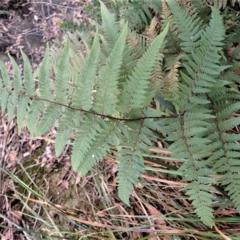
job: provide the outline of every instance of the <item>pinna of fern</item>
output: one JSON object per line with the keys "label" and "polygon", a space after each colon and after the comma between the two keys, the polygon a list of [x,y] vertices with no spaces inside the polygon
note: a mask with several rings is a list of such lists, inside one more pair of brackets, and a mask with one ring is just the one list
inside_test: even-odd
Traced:
{"label": "pinna of fern", "polygon": [[[104,41],[100,41],[98,31],[95,35],[93,43],[87,46],[89,50],[82,60],[78,62],[78,68],[74,66],[73,60],[76,59],[68,40],[58,60],[54,59],[55,66],[51,65],[53,55],[51,54],[48,46],[41,64],[37,70],[33,71],[26,55],[22,52],[24,66],[22,72],[14,60],[10,57],[14,71],[13,79],[11,79],[3,63],[0,63],[1,76],[0,80],[1,108],[2,112],[6,111],[10,120],[16,114],[19,130],[26,126],[33,136],[44,135],[52,126],[57,126],[57,132],[55,142],[56,155],[60,155],[73,132],[75,137],[71,158],[73,169],[81,176],[85,174],[111,151],[111,146],[116,146],[118,150],[118,166],[119,170],[118,187],[119,196],[125,203],[129,205],[129,196],[140,175],[144,170],[142,151],[148,151],[148,146],[152,144],[150,139],[154,139],[154,130],[159,128],[158,123],[152,119],[150,124],[143,109],[147,107],[153,95],[150,91],[150,80],[152,76],[155,63],[158,58],[158,53],[168,30],[167,26],[152,42],[145,52],[133,61],[131,68],[124,68],[126,62],[123,57],[131,54],[132,49],[126,40],[130,30],[127,23],[120,25],[114,22],[114,17],[107,9],[103,3],[101,3],[103,34]],[[127,72],[121,76],[123,67]],[[71,76],[76,76],[73,82]],[[77,71],[73,75],[72,71]]]}

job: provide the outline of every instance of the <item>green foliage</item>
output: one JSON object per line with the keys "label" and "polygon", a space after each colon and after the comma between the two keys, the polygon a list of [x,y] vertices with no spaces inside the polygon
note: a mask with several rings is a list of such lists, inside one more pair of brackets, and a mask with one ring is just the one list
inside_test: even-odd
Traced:
{"label": "green foliage", "polygon": [[142,29],[149,24],[152,19],[154,15],[154,13],[160,13],[161,11],[161,1],[157,0],[150,0],[152,1],[146,0],[119,0],[121,1],[114,2],[112,5],[120,19],[125,19],[129,24],[130,28],[136,30],[140,30]]}
{"label": "green foliage", "polygon": [[[27,56],[22,52],[24,65],[22,72],[14,60],[10,58],[14,71],[14,76],[10,77],[3,63],[0,62],[1,77],[0,81],[1,111],[7,112],[9,120],[16,114],[20,132],[25,125],[34,136],[45,134],[53,125],[58,127],[55,142],[56,155],[59,156],[71,135],[75,136],[72,153],[72,168],[82,176],[108,154],[115,154],[118,164],[118,192],[121,199],[129,205],[129,196],[144,169],[143,153],[148,153],[149,149],[161,136],[168,145],[173,157],[185,159],[184,163],[179,169],[187,185],[185,190],[197,214],[206,225],[213,226],[214,220],[212,205],[217,198],[213,190],[215,185],[221,185],[226,192],[236,208],[240,213],[239,148],[240,136],[234,132],[240,121],[237,113],[240,107],[239,100],[239,47],[238,30],[234,30],[227,11],[235,12],[223,1],[215,1],[212,7],[207,6],[211,1],[206,1],[201,6],[194,1],[167,1],[134,1],[119,2],[115,9],[120,15],[116,16],[101,2],[102,21],[93,37],[80,32],[69,34],[69,39],[65,41],[62,53],[56,53],[56,47],[47,48],[41,65],[33,73]],[[148,108],[154,97],[158,110]],[[142,33],[141,35],[132,30],[140,28]],[[161,15],[160,23],[155,15]],[[231,55],[226,53],[232,47]],[[213,178],[219,173],[220,179]],[[145,31],[141,30],[149,24]],[[239,19],[233,14],[235,20]],[[54,75],[54,79],[49,80]],[[81,41],[76,40],[80,37]]]}

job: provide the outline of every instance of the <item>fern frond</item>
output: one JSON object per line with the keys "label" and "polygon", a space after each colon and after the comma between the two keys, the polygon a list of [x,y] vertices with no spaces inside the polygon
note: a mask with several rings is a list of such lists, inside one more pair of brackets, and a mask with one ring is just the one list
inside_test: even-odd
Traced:
{"label": "fern frond", "polygon": [[36,128],[37,128],[35,135],[38,136],[40,136],[46,133],[53,125],[58,118],[61,113],[62,108],[60,106],[53,104],[49,104],[44,110],[42,114],[43,115],[38,124]]}
{"label": "fern frond", "polygon": [[[172,92],[177,89],[178,89],[179,75],[179,68],[181,65],[181,63],[179,61],[179,57],[176,57],[171,66],[170,70],[166,73],[166,68],[164,75],[163,72],[165,71],[161,70],[159,74],[156,72],[157,74],[151,80],[153,87],[153,88],[158,94],[160,98],[160,96],[164,99],[171,99],[173,95],[173,93]],[[160,103],[162,104],[162,100]]]}
{"label": "fern frond", "polygon": [[122,63],[123,53],[124,48],[128,30],[127,23],[123,29],[112,51],[107,59],[106,64],[102,69],[99,74],[99,78],[96,87],[96,93],[94,97],[94,105],[93,109],[97,112],[107,115],[114,114],[116,111],[117,98],[119,93],[118,86],[118,80],[120,72],[120,68]]}
{"label": "fern frond", "polygon": [[21,92],[23,90],[22,83],[21,75],[21,71],[18,66],[15,60],[9,55],[10,60],[12,64],[14,72],[14,78],[13,76],[14,81],[13,83],[14,91],[17,93]]}
{"label": "fern frond", "polygon": [[118,126],[119,122],[104,122],[104,120],[100,118],[96,118],[95,116],[85,116],[82,123],[81,131],[77,132],[76,137],[73,148],[72,157],[72,163],[73,169],[81,175],[81,176],[85,174],[99,161],[110,151],[110,146],[114,141],[115,136],[115,131],[118,131]]}
{"label": "fern frond", "polygon": [[[182,77],[185,82],[187,86],[180,84],[179,87],[182,90],[183,94],[176,93],[179,95],[176,103],[178,106],[182,99],[184,100],[181,109],[189,100],[193,103],[198,104],[200,99],[197,95],[199,93],[205,93],[210,91],[216,81],[213,79],[216,75],[220,73],[227,68],[219,65],[219,61],[221,57],[217,52],[221,50],[222,43],[224,32],[223,25],[221,21],[222,19],[218,11],[213,8],[212,11],[212,18],[209,25],[206,30],[202,32],[201,37],[201,45],[193,51],[191,55],[187,57],[188,63],[183,65],[186,69],[188,76],[183,72]],[[204,82],[206,84],[203,86]],[[209,101],[204,101],[207,103]],[[201,103],[204,104],[204,102]]]}
{"label": "fern frond", "polygon": [[[2,113],[4,113],[6,109],[7,110],[8,116],[8,121],[11,121],[13,118],[15,113],[15,109],[18,101],[18,93],[22,91],[22,87],[21,74],[20,70],[17,64],[14,59],[10,56],[9,56],[11,62],[13,66],[14,74],[13,79],[14,77],[13,82],[11,81],[8,73],[6,68],[2,62],[1,63],[0,67],[1,75],[1,80],[0,78],[2,89],[0,90],[1,96],[1,101]],[[13,93],[11,93],[12,87],[13,89]]]}
{"label": "fern frond", "polygon": [[97,66],[99,61],[99,49],[100,49],[98,33],[95,36],[93,44],[89,54],[81,70],[81,72],[76,80],[75,85],[76,83],[76,87],[73,92],[72,101],[72,106],[76,108],[81,108],[85,110],[90,110],[92,107],[92,101],[93,89],[96,79]]}
{"label": "fern frond", "polygon": [[0,98],[1,100],[1,114],[4,114],[6,110],[8,98],[8,94],[7,90],[4,90],[4,89],[0,92],[1,96]]}
{"label": "fern frond", "polygon": [[[173,119],[166,121],[162,121],[161,124],[167,123],[167,127],[164,127],[165,130],[172,134],[167,138],[170,141],[174,141],[174,143],[170,145],[170,151],[172,151],[174,156],[181,158],[187,159],[186,163],[183,164],[179,170],[183,173],[183,177],[185,181],[192,181],[185,189],[188,196],[189,195],[196,212],[203,222],[211,227],[213,224],[213,216],[211,208],[212,200],[214,197],[211,193],[210,187],[208,186],[209,182],[206,182],[204,177],[214,174],[214,171],[209,167],[211,162],[208,160],[202,160],[211,156],[211,151],[208,146],[211,141],[205,137],[202,133],[206,131],[209,124],[208,121],[214,117],[206,113],[203,113],[195,115],[197,113],[189,113],[185,114],[180,120]],[[181,129],[181,131],[175,133],[176,129]]]}
{"label": "fern frond", "polygon": [[158,34],[158,32],[159,28],[158,30],[160,23],[159,21],[155,16],[151,21],[149,26],[145,31],[143,34],[146,35],[147,39],[148,37],[148,41],[152,41]]}
{"label": "fern frond", "polygon": [[17,113],[17,118],[18,134],[22,133],[21,132],[21,131],[25,124],[24,121],[26,120],[26,116],[28,111],[28,107],[30,102],[28,97],[24,96],[20,98],[19,98],[18,102]]}
{"label": "fern frond", "polygon": [[39,80],[38,78],[39,86],[39,91],[41,98],[45,99],[49,99],[52,93],[51,94],[50,79],[50,65],[51,67],[49,56],[49,47],[47,46],[45,54],[42,62],[39,68]]}
{"label": "fern frond", "polygon": [[197,17],[196,10],[194,13],[194,11],[190,14],[188,13],[184,10],[177,4],[173,1],[169,0],[167,2],[173,14],[174,20],[175,18],[175,23],[177,26],[180,32],[178,36],[182,41],[180,45],[183,50],[188,53],[192,53],[190,52],[195,48],[199,46],[199,41],[201,34],[202,30],[201,29],[201,21]]}
{"label": "fern frond", "polygon": [[[215,121],[212,122],[212,126],[209,130],[210,137],[215,145],[217,145],[220,150],[214,152],[210,158],[214,163],[214,169],[222,175],[219,181],[225,188],[238,211],[240,211],[240,185],[238,175],[240,171],[239,156],[239,149],[240,151],[238,140],[239,142],[239,137],[234,134],[229,135],[228,132],[232,131],[235,127],[239,126],[240,122],[239,117],[233,115],[240,109],[240,103],[230,99],[227,101],[220,99],[223,97],[214,95],[214,89],[212,93],[209,94],[209,98],[211,101],[212,107],[214,112],[217,112]],[[227,87],[225,93],[228,91]]]}
{"label": "fern frond", "polygon": [[148,25],[151,20],[153,17],[153,12],[160,13],[161,11],[161,2],[157,0],[147,1],[149,0],[139,0],[137,1],[136,0],[122,4],[120,8],[120,14],[121,18],[126,20],[129,24],[130,28],[134,30],[138,29],[142,29],[145,27],[144,26]]}
{"label": "fern frond", "polygon": [[107,41],[107,45],[109,49],[113,49],[118,39],[119,34],[120,30],[118,24],[117,26],[114,14],[110,13],[109,11],[103,3],[103,2],[100,1],[101,5],[101,9],[102,23],[105,34]]}
{"label": "fern frond", "polygon": [[127,80],[127,77],[132,70],[136,65],[137,62],[139,58],[141,58],[146,49],[147,45],[147,41],[145,36],[141,35],[136,33],[137,32],[130,31],[127,37],[127,44],[124,50],[123,55],[123,61],[121,71],[121,80],[119,80],[119,86],[121,89],[121,85]]}
{"label": "fern frond", "polygon": [[74,130],[79,125],[82,120],[82,115],[78,112],[73,111],[73,109],[68,108],[64,108],[62,112],[62,116],[59,121],[58,126],[58,130],[56,134],[55,143],[55,148],[56,156],[59,156],[63,150],[69,139],[71,134]]}
{"label": "fern frond", "polygon": [[2,88],[4,85],[4,89],[7,89],[5,90],[10,91],[12,87],[9,75],[7,70],[5,66],[1,60],[0,62],[1,78]]}
{"label": "fern frond", "polygon": [[147,97],[150,80],[152,76],[155,63],[158,57],[158,52],[168,31],[168,25],[161,34],[157,37],[154,40],[149,47],[146,52],[139,60],[137,64],[129,77],[129,81],[123,84],[123,89],[122,93],[119,97],[121,103],[120,112],[128,112],[132,108],[141,108],[146,106],[145,103]]}
{"label": "fern frond", "polygon": [[[99,123],[101,126],[101,133],[100,131],[96,138],[93,145],[92,143],[86,154],[84,158],[84,160],[80,161],[78,160],[79,163],[77,173],[81,176],[85,175],[88,171],[92,169],[93,166],[101,160],[109,153],[110,153],[110,146],[116,143],[118,129],[119,122],[118,121],[111,123],[113,122],[103,122],[105,121],[99,119]],[[74,161],[74,159],[71,160]]]}
{"label": "fern frond", "polygon": [[144,169],[144,164],[142,156],[141,151],[133,149],[134,150],[129,149],[123,150],[122,150],[118,152],[122,155],[119,159],[118,167],[119,171],[118,176],[119,176],[118,183],[118,194],[122,201],[128,205],[130,205],[129,202],[129,197],[131,192],[132,192],[134,185],[138,180]]}
{"label": "fern frond", "polygon": [[27,117],[26,125],[30,132],[32,136],[36,136],[36,127],[38,123],[39,116],[40,116],[44,108],[44,102],[37,100],[33,100],[31,103],[31,108],[29,110]]}
{"label": "fern frond", "polygon": [[[177,37],[179,32],[178,31],[177,26],[174,21],[173,16],[165,0],[162,0],[162,18],[161,23],[162,23],[161,27],[162,29],[169,25],[169,29],[168,33],[165,38],[165,42],[163,50],[164,55],[165,54],[169,53],[170,54],[174,54],[179,53],[180,49],[179,43],[180,44],[178,37]],[[165,59],[168,60],[168,58]]]}
{"label": "fern frond", "polygon": [[79,169],[79,165],[84,161],[85,157],[88,153],[89,150],[94,143],[98,134],[101,133],[102,130],[99,124],[96,120],[97,120],[97,117],[85,116],[81,124],[81,131],[76,132],[76,137],[74,143],[72,154],[72,166],[74,171],[78,172],[83,170]]}
{"label": "fern frond", "polygon": [[9,121],[11,121],[13,119],[15,112],[15,107],[18,100],[18,99],[17,95],[13,94],[9,96],[7,103],[8,120]]}
{"label": "fern frond", "polygon": [[68,81],[69,63],[69,41],[67,41],[63,50],[63,52],[59,62],[59,64],[56,70],[56,75],[55,92],[54,90],[55,98],[56,102],[60,102],[64,104],[68,104],[69,99],[68,98]]}
{"label": "fern frond", "polygon": [[10,78],[8,74],[7,70],[3,63],[0,61],[0,90],[1,108],[1,114],[4,114],[6,110],[7,106],[7,102],[9,97],[9,92],[11,89],[11,85]]}
{"label": "fern frond", "polygon": [[[220,65],[220,55],[217,51],[221,50],[223,45],[223,41],[224,30],[221,17],[219,13],[216,9],[212,8],[212,17],[209,25],[201,34],[197,48],[188,44],[189,49],[183,49],[190,54],[186,56],[186,61],[183,65],[185,69],[181,71],[181,75],[183,82],[179,83],[179,89],[172,92],[176,95],[178,100],[175,102],[176,109],[184,114],[177,119],[172,119],[167,121],[164,130],[170,133],[168,140],[175,142],[170,145],[170,149],[176,157],[187,159],[187,162],[183,164],[179,170],[182,172],[184,180],[192,182],[185,188],[187,195],[189,195],[196,212],[203,222],[209,226],[213,226],[213,216],[211,207],[214,197],[211,193],[211,189],[208,185],[210,181],[205,181],[210,174],[214,174],[214,170],[210,168],[212,152],[216,150],[216,145],[211,142],[207,137],[210,123],[214,119],[214,115],[209,114],[208,106],[209,100],[205,94],[211,92],[214,86],[216,76],[221,74],[226,67]],[[189,15],[185,13],[182,16],[186,22],[190,21]],[[180,12],[182,10],[168,1],[169,5],[175,10],[175,7]],[[194,32],[194,23],[187,26]],[[180,40],[186,42],[191,40],[183,38]],[[189,31],[186,29],[181,29],[184,33]],[[179,14],[176,11],[174,15]],[[179,103],[183,100],[182,105]]]}
{"label": "fern frond", "polygon": [[35,85],[33,76],[32,72],[32,68],[29,60],[26,55],[23,51],[21,51],[22,59],[23,57],[24,69],[24,88],[26,89],[26,93],[30,96],[34,95],[35,93]]}

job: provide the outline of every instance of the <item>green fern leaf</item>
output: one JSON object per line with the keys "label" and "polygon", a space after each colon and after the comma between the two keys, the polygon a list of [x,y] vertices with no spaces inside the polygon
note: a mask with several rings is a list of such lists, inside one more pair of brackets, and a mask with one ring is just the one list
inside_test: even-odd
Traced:
{"label": "green fern leaf", "polygon": [[144,28],[149,23],[153,17],[152,11],[153,12],[161,13],[161,1],[155,0],[147,1],[143,0],[139,0],[137,1],[128,1],[124,2],[120,8],[120,12],[121,18],[126,20],[129,24],[130,28],[136,30]]}
{"label": "green fern leaf", "polygon": [[25,53],[21,50],[21,54],[23,58],[24,66],[24,88],[26,89],[26,93],[30,96],[36,95],[35,94],[35,85],[33,76],[32,71],[31,65],[28,58],[27,57]]}
{"label": "green fern leaf", "polygon": [[186,194],[190,196],[190,200],[192,200],[192,203],[196,210],[195,211],[201,218],[201,219],[206,225],[211,226],[214,224],[213,219],[213,212],[210,206],[212,205],[213,201],[216,198],[211,194],[206,191],[212,191],[214,190],[205,185],[201,184],[200,185],[198,181],[194,181],[194,182],[189,184],[185,189],[186,189]]}
{"label": "green fern leaf", "polygon": [[109,49],[113,49],[118,39],[119,34],[120,30],[118,24],[117,26],[116,21],[114,15],[109,12],[109,11],[103,3],[104,2],[100,1],[101,5],[101,9],[102,23],[107,41],[107,44]]}
{"label": "green fern leaf", "polygon": [[20,134],[22,129],[24,125],[24,121],[26,117],[28,108],[29,100],[29,98],[24,96],[20,97],[18,101],[17,114],[17,122],[18,130],[18,134]]}
{"label": "green fern leaf", "polygon": [[118,152],[122,155],[119,159],[118,167],[119,171],[118,176],[119,177],[118,182],[118,194],[121,199],[125,204],[130,205],[129,201],[129,197],[133,189],[134,185],[138,180],[141,174],[143,173],[144,169],[144,164],[141,151],[137,150],[134,150],[129,149],[125,150],[121,150]]}
{"label": "green fern leaf", "polygon": [[9,120],[9,122],[13,119],[15,112],[15,107],[18,100],[17,97],[17,95],[13,94],[9,96],[7,104],[8,122]]}
{"label": "green fern leaf", "polygon": [[[187,102],[189,101],[194,104],[206,104],[210,102],[203,96],[198,96],[198,94],[209,92],[213,87],[216,82],[215,76],[221,73],[227,67],[223,66],[220,66],[219,62],[221,55],[216,51],[220,51],[223,44],[222,42],[224,33],[224,30],[222,22],[222,18],[220,14],[216,9],[212,8],[212,18],[209,25],[206,30],[202,32],[201,37],[201,42],[200,46],[193,51],[191,55],[186,58],[188,61],[188,65],[186,62],[184,65],[188,75],[184,74],[181,75],[183,79],[185,84],[179,84],[179,89],[181,89],[182,93],[178,91],[177,95],[178,95],[174,101],[178,109],[187,106]],[[207,87],[203,87],[204,84]],[[192,81],[189,80],[192,79]],[[173,92],[176,93],[176,91]]]}
{"label": "green fern leaf", "polygon": [[37,126],[36,129],[37,129],[35,134],[36,136],[40,136],[44,134],[51,128],[58,117],[61,113],[62,108],[61,107],[61,106],[53,104],[49,104],[51,105],[47,106],[43,113],[43,114],[42,118],[40,122]]}
{"label": "green fern leaf", "polygon": [[124,113],[129,111],[129,109],[134,108],[141,108],[145,107],[148,103],[146,104],[147,95],[149,94],[150,80],[152,76],[152,72],[157,58],[159,49],[160,49],[168,30],[168,25],[164,30],[159,36],[155,38],[149,47],[146,52],[138,62],[136,66],[129,77],[129,79],[123,86],[123,90],[121,95],[119,96],[121,105],[119,111]]}
{"label": "green fern leaf", "polygon": [[0,91],[1,109],[1,114],[4,114],[6,110],[7,106],[7,104],[11,88],[12,88],[11,85],[10,79],[5,66],[2,62],[1,60],[0,63]]}
{"label": "green fern leaf", "polygon": [[[143,161],[142,152],[149,154],[149,148],[152,144],[151,139],[155,139],[157,137],[152,130],[159,128],[157,123],[155,124],[152,122],[150,125],[150,119],[146,127],[145,123],[147,120],[143,120],[135,122],[127,122],[125,128],[127,128],[130,134],[126,136],[124,133],[124,138],[119,138],[121,139],[120,144],[122,145],[119,151],[120,156],[118,166],[119,169],[118,190],[119,195],[122,201],[129,205],[129,197],[134,186],[134,184],[138,182],[141,174],[145,170]],[[121,129],[122,131],[123,125]]]}
{"label": "green fern leaf", "polygon": [[39,84],[39,90],[41,98],[46,99],[50,99],[52,94],[51,92],[50,83],[50,67],[49,52],[49,47],[47,46],[44,57],[39,69],[39,80],[38,78]]}
{"label": "green fern leaf", "polygon": [[77,132],[76,134],[76,138],[74,142],[72,154],[72,164],[73,170],[77,172],[80,171],[84,171],[80,169],[79,170],[79,166],[82,161],[84,161],[86,155],[87,155],[90,148],[94,143],[96,139],[98,134],[100,134],[102,130],[97,121],[96,122],[96,117],[86,116],[85,116],[82,123],[81,124],[81,131]]}
{"label": "green fern leaf", "polygon": [[212,155],[209,159],[215,162],[213,166],[217,173],[221,174],[219,181],[224,187],[228,193],[235,207],[240,211],[240,185],[238,175],[240,171],[239,156],[239,144],[235,141],[239,141],[239,137],[235,134],[228,134],[233,128],[238,126],[240,122],[239,117],[235,117],[235,113],[239,111],[240,104],[236,102],[233,96],[234,100],[228,99],[228,101],[221,99],[225,96],[229,90],[229,88],[225,88],[225,92],[220,95],[216,95],[215,89],[208,95],[211,102],[211,107],[216,114],[216,118],[211,123],[212,125],[208,132],[209,136],[215,146],[215,149],[211,148],[214,153]]}
{"label": "green fern leaf", "polygon": [[73,102],[72,106],[76,108],[81,108],[85,110],[90,110],[92,107],[93,90],[96,78],[97,68],[97,67],[99,60],[100,47],[98,33],[96,33],[95,36],[93,44],[90,52],[81,70],[81,73],[76,82],[77,88],[75,89],[74,90],[72,102]]}
{"label": "green fern leaf", "polygon": [[44,103],[41,101],[37,100],[33,100],[33,102],[31,103],[27,117],[27,124],[26,122],[27,127],[29,130],[32,136],[36,136],[36,128],[38,121],[38,119],[42,112],[44,108]]}
{"label": "green fern leaf", "polygon": [[69,41],[66,42],[62,55],[60,59],[59,64],[56,70],[56,75],[55,92],[55,96],[56,102],[60,102],[64,104],[68,104],[68,76],[69,66],[68,68],[69,62]]}
{"label": "green fern leaf", "polygon": [[196,10],[189,14],[177,4],[173,1],[169,0],[167,0],[167,2],[173,14],[174,19],[177,26],[180,32],[179,37],[182,41],[180,45],[185,52],[190,53],[197,47],[199,46],[199,41],[202,30],[201,29],[202,22],[197,18],[197,14]]}
{"label": "green fern leaf", "polygon": [[116,110],[117,97],[119,93],[118,86],[118,80],[120,72],[120,68],[122,63],[123,52],[127,35],[128,29],[126,24],[123,29],[121,34],[118,39],[112,51],[107,59],[106,66],[103,67],[99,74],[99,78],[98,83],[96,87],[97,88],[94,103],[94,109],[95,111],[106,115],[115,114]]}
{"label": "green fern leaf", "polygon": [[2,61],[0,61],[0,65],[1,77],[2,82],[5,87],[6,90],[10,92],[12,88],[12,87],[9,75],[5,66]]}
{"label": "green fern leaf", "polygon": [[14,80],[13,82],[14,92],[18,93],[22,91],[23,90],[21,76],[21,72],[15,60],[9,55],[10,60],[12,64],[14,72]]}
{"label": "green fern leaf", "polygon": [[119,131],[118,130],[117,128],[119,123],[118,122],[112,123],[101,121],[102,129],[101,133],[96,136],[96,140],[94,142],[90,147],[87,152],[84,158],[84,160],[78,160],[79,162],[78,169],[77,171],[80,176],[82,176],[92,169],[92,167],[106,156],[110,151],[110,145],[112,145],[116,138],[115,131]]}
{"label": "green fern leaf", "polygon": [[8,90],[3,90],[0,92],[1,94],[0,98],[1,100],[1,114],[4,114],[6,110],[7,106],[7,103],[9,95],[7,91]]}
{"label": "green fern leaf", "polygon": [[82,115],[79,113],[69,108],[63,109],[62,116],[59,121],[57,134],[56,135],[55,144],[55,148],[56,156],[59,156],[67,143],[72,131],[77,127],[80,121],[82,121]]}

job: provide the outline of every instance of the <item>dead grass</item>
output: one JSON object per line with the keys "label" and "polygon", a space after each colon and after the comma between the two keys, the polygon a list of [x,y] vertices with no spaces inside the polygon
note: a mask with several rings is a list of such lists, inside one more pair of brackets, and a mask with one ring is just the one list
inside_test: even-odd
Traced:
{"label": "dead grass", "polygon": [[[119,199],[117,195],[116,163],[111,155],[107,157],[85,177],[80,178],[71,170],[70,159],[71,145],[67,147],[61,157],[57,158],[54,155],[53,143],[48,139],[53,139],[53,131],[45,136],[46,140],[40,139],[32,139],[26,130],[18,137],[15,120],[7,122],[5,117],[1,117],[1,143],[2,155],[1,166],[2,182],[0,223],[1,231],[1,239],[127,239],[131,240],[140,239],[162,239],[166,240],[175,239],[220,239],[230,237],[230,239],[240,239],[239,215],[221,193],[217,189],[215,193],[218,198],[215,207],[216,224],[215,229],[210,229],[203,225],[196,216],[190,203],[182,190],[185,184],[181,182],[181,177],[175,169],[166,174],[167,169],[162,164],[168,164],[174,167],[180,164],[177,159],[159,155],[161,151],[159,147],[158,155],[153,154],[146,157],[147,172],[142,175],[141,182],[135,186],[135,190],[131,196],[131,207],[126,207]],[[150,159],[156,159],[158,163],[152,163]]]}

